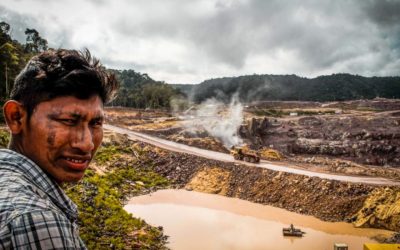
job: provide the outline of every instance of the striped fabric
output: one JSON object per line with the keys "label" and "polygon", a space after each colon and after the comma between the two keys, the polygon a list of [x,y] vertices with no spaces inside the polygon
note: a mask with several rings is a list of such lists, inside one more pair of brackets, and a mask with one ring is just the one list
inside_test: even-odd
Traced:
{"label": "striped fabric", "polygon": [[79,236],[77,225],[77,207],[65,194],[63,190],[51,179],[44,173],[40,167],[24,156],[8,149],[0,149],[0,249],[87,249]]}

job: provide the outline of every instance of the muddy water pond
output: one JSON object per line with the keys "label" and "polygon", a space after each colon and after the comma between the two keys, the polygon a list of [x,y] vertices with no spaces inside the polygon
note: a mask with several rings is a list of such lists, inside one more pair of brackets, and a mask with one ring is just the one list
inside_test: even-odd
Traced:
{"label": "muddy water pond", "polygon": [[[334,243],[347,243],[350,250],[357,249],[363,249],[363,244],[376,242],[370,238],[379,235],[388,235],[392,232],[383,230],[354,228],[350,223],[340,223],[324,222],[313,217],[298,214],[274,207],[262,205],[234,198],[183,190],[161,190],[149,195],[133,197],[125,207],[125,210],[155,226],[163,226],[165,234],[170,236],[168,246],[172,249],[258,249],[269,249],[273,250],[288,249],[307,250],[311,249],[332,250]],[[301,238],[287,237],[282,236],[282,227],[288,227],[291,223],[305,231],[305,236]]]}

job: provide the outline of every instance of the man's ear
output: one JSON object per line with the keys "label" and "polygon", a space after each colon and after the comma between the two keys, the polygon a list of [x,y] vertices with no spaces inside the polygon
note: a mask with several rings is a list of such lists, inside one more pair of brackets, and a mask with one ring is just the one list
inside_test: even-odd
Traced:
{"label": "man's ear", "polygon": [[27,118],[27,113],[24,107],[20,102],[13,100],[9,100],[4,104],[3,109],[4,115],[8,126],[11,131],[12,134],[20,134],[25,123]]}

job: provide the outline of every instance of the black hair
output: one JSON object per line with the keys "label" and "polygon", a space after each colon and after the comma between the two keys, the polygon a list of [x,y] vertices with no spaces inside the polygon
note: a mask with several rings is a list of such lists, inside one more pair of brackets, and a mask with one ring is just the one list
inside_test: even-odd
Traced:
{"label": "black hair", "polygon": [[73,96],[79,99],[87,99],[94,95],[98,95],[102,100],[103,104],[110,102],[115,96],[119,85],[114,74],[106,70],[97,59],[92,57],[88,49],[81,51],[60,49],[56,50],[50,49],[32,58],[16,78],[13,88],[10,95],[11,99],[16,100],[22,103],[27,111],[28,117],[32,115],[34,109],[39,103],[63,96]]}

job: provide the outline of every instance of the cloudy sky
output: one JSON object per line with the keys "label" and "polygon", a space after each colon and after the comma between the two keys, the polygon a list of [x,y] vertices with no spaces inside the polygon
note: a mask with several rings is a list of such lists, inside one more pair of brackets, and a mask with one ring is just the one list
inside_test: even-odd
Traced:
{"label": "cloudy sky", "polygon": [[25,40],[24,30],[28,27],[37,29],[41,35],[48,40],[50,47],[81,49],[86,47],[108,67],[119,69],[130,69],[149,74],[152,78],[170,83],[197,83],[210,78],[251,74],[295,74],[307,77],[343,72],[368,76],[400,76],[400,0],[361,0],[323,1],[295,0],[291,1],[275,0],[94,0],[0,0],[0,21],[7,21],[12,27],[12,36],[21,41]]}

